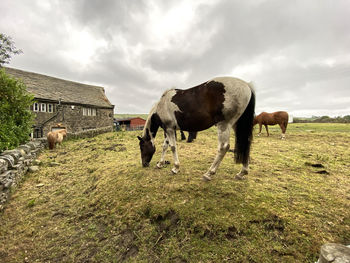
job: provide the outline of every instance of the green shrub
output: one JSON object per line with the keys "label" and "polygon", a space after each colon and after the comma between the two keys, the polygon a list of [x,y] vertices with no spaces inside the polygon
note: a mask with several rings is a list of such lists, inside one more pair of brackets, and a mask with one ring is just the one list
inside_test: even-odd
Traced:
{"label": "green shrub", "polygon": [[20,81],[7,75],[3,69],[0,69],[0,151],[17,147],[18,145],[27,141],[31,132],[31,127],[33,123],[33,114],[30,110],[30,106],[32,105],[34,97],[28,93],[24,84]]}

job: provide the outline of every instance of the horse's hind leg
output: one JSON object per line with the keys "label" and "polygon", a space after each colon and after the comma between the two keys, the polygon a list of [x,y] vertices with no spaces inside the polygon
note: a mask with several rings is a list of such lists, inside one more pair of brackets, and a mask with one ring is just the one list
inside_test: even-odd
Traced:
{"label": "horse's hind leg", "polygon": [[217,154],[214,161],[208,171],[203,175],[202,179],[206,181],[210,181],[211,179],[211,175],[215,174],[217,169],[226,153],[229,149],[230,145],[229,146],[230,134],[230,126],[226,124],[219,123],[218,126],[218,149]]}
{"label": "horse's hind leg", "polygon": [[267,133],[267,136],[269,136],[268,125],[264,124],[266,125],[264,125]]}
{"label": "horse's hind leg", "polygon": [[248,169],[249,165],[249,161],[248,160],[245,164],[244,162],[241,170],[235,177],[235,179],[242,180],[243,180],[247,177],[244,176],[248,174],[249,167]]}

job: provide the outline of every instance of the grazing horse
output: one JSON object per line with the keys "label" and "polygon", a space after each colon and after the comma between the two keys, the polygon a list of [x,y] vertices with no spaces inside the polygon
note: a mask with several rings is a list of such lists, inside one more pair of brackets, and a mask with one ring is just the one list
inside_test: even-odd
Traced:
{"label": "grazing horse", "polygon": [[161,158],[157,165],[158,168],[162,168],[165,163],[165,154],[169,144],[173,154],[174,164],[172,171],[175,174],[179,172],[180,164],[178,157],[175,137],[176,129],[193,132],[201,131],[207,129],[216,124],[218,131],[218,149],[216,157],[209,169],[201,178],[206,181],[211,180],[211,175],[215,174],[219,165],[229,148],[230,131],[233,127],[235,131],[235,159],[236,163],[242,163],[242,170],[236,175],[236,179],[243,179],[248,172],[250,149],[252,138],[253,123],[255,107],[255,93],[252,84],[249,84],[239,79],[230,77],[219,77],[208,81],[192,88],[184,90],[176,89],[172,89],[165,92],[159,101],[151,110],[144,127],[142,137],[138,136],[141,153],[141,159],[143,167],[148,167],[156,148],[154,142],[159,126],[163,129],[165,134],[165,139],[163,145]]}
{"label": "grazing horse", "polygon": [[267,133],[267,136],[269,136],[268,125],[274,125],[279,124],[280,127],[282,131],[281,139],[285,139],[285,134],[288,123],[288,119],[289,117],[287,112],[283,111],[280,111],[271,113],[263,112],[259,114],[259,115],[254,118],[254,125],[259,124],[259,131],[258,136],[260,136],[262,127],[262,125],[264,125]]}
{"label": "grazing horse", "polygon": [[[197,132],[189,132],[187,140],[188,143],[193,142],[194,138],[195,140],[197,136]],[[181,130],[180,129],[181,136],[181,140],[186,140],[186,137],[183,131]]]}
{"label": "grazing horse", "polygon": [[50,148],[51,150],[55,148],[56,144],[61,144],[64,138],[66,137],[67,133],[66,129],[62,129],[58,130],[49,132],[48,131],[47,138],[49,146],[49,150]]}

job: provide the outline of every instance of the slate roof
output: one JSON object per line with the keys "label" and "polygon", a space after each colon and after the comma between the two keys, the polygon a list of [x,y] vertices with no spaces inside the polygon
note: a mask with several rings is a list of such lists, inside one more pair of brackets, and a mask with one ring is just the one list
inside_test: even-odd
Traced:
{"label": "slate roof", "polygon": [[36,99],[44,99],[58,102],[61,98],[61,102],[66,103],[89,105],[94,106],[110,108],[114,107],[107,98],[103,87],[89,85],[57,78],[45,75],[12,68],[4,67],[6,73],[14,77],[22,80],[27,87],[27,91],[33,94]]}

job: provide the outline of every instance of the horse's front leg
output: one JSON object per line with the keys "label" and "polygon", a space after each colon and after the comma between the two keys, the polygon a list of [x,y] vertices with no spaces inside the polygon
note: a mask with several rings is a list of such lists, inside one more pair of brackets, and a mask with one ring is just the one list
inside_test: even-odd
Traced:
{"label": "horse's front leg", "polygon": [[171,129],[167,129],[167,138],[169,139],[169,143],[171,148],[172,154],[173,152],[174,166],[171,171],[172,171],[173,174],[177,174],[179,171],[180,163],[178,157],[176,143],[175,130]]}
{"label": "horse's front leg", "polygon": [[262,135],[261,134],[262,127],[262,123],[259,123],[259,129],[258,136]]}
{"label": "horse's front leg", "polygon": [[169,144],[169,141],[166,135],[165,134],[165,138],[163,144],[161,158],[159,162],[157,164],[157,168],[161,168],[164,167],[165,162],[165,158],[166,152],[168,148]]}

